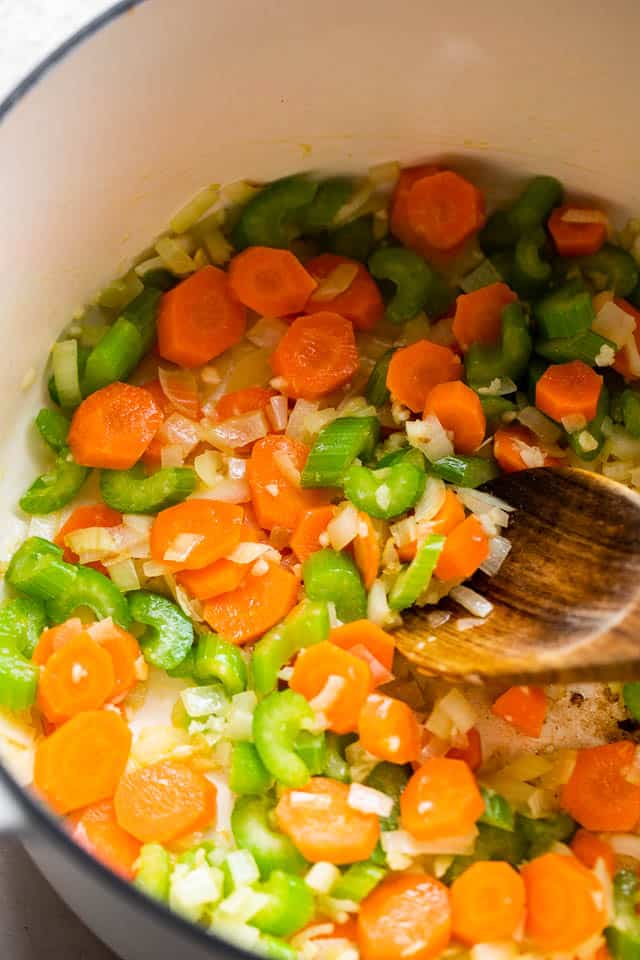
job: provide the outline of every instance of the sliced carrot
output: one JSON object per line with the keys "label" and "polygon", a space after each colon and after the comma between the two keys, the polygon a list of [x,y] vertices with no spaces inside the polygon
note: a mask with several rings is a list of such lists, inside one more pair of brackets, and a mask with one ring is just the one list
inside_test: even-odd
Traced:
{"label": "sliced carrot", "polygon": [[227,273],[213,266],[205,266],[163,295],[157,320],[158,348],[161,357],[184,367],[195,367],[205,364],[239,342],[244,334],[246,325],[246,309],[236,298],[231,289]]}
{"label": "sliced carrot", "polygon": [[185,586],[194,597],[203,600],[207,600],[229,592],[240,586],[249,571],[249,564],[239,564],[224,558],[222,558],[199,570],[186,570],[177,573],[176,579],[181,585]]}
{"label": "sliced carrot", "polygon": [[349,787],[344,783],[321,777],[314,777],[300,790],[284,790],[276,808],[276,817],[280,828],[293,842],[306,859],[311,862],[327,861],[337,865],[346,864],[368,859],[375,849],[380,833],[379,818],[375,815],[359,811],[349,806]]}
{"label": "sliced carrot", "polygon": [[527,905],[525,927],[527,935],[543,951],[573,951],[588,940],[602,932],[607,922],[605,898],[601,885],[593,873],[586,869],[576,858],[555,853],[548,853],[524,865],[521,869],[521,875],[525,885]]}
{"label": "sliced carrot", "polygon": [[571,777],[562,790],[561,805],[581,826],[593,831],[617,831],[624,832],[634,830],[640,820],[640,785],[627,780],[627,773],[633,763],[637,747],[633,742],[624,740],[579,750]]}
{"label": "sliced carrot", "polygon": [[33,786],[60,815],[112,797],[126,766],[131,742],[131,732],[127,724],[117,713],[106,710],[81,712],[36,745]]}
{"label": "sliced carrot", "polygon": [[530,468],[524,460],[522,455],[526,448],[540,452],[544,458],[542,466],[548,467],[562,465],[564,459],[549,456],[541,446],[541,440],[528,428],[522,425],[512,424],[511,425],[499,428],[494,435],[493,451],[494,456],[500,467],[506,473],[516,472]]}
{"label": "sliced carrot", "polygon": [[275,374],[285,381],[281,391],[291,397],[315,400],[349,382],[359,367],[359,357],[351,321],[336,313],[324,311],[296,319],[279,342],[271,358],[271,365]]}
{"label": "sliced carrot", "polygon": [[297,523],[290,540],[290,546],[301,564],[312,554],[322,548],[319,539],[324,532],[334,516],[335,508],[330,505],[326,505],[313,508],[304,512]]}
{"label": "sliced carrot", "polygon": [[107,800],[88,807],[71,816],[68,821],[73,839],[99,860],[128,881],[134,879],[134,865],[139,855],[141,843],[125,831],[117,823],[112,802]]}
{"label": "sliced carrot", "polygon": [[441,580],[467,579],[477,570],[486,559],[489,553],[489,544],[487,535],[481,523],[474,515],[470,515],[447,536],[435,569],[435,575]]}
{"label": "sliced carrot", "polygon": [[[445,494],[445,498],[441,508],[428,524],[428,530],[430,534],[446,536],[464,521],[465,517],[464,507],[459,499],[451,489],[447,488]],[[416,556],[417,544],[415,540],[398,548],[399,559],[405,562],[412,560]]]}
{"label": "sliced carrot", "polygon": [[158,378],[156,378],[140,385],[142,389],[147,390],[152,396],[156,404],[162,411],[165,416],[169,414],[174,408],[166,395]]}
{"label": "sliced carrot", "polygon": [[481,767],[483,758],[482,753],[482,743],[480,735],[477,729],[474,727],[467,731],[467,747],[452,747],[446,754],[447,758],[463,760],[473,772]]}
{"label": "sliced carrot", "polygon": [[428,759],[411,777],[400,799],[402,825],[418,840],[428,840],[460,836],[469,833],[484,809],[484,803],[475,779],[467,764],[459,760],[442,757],[434,757]]}
{"label": "sliced carrot", "polygon": [[554,420],[561,421],[563,417],[574,415],[582,415],[588,423],[596,416],[598,403],[604,379],[583,361],[575,360],[567,363],[550,365],[537,382],[536,387],[536,407]]}
{"label": "sliced carrot", "polygon": [[408,222],[415,233],[429,247],[439,251],[449,252],[459,247],[483,226],[485,221],[484,200],[482,194],[472,183],[453,171],[445,170],[416,180],[409,190],[407,201]]}
{"label": "sliced carrot", "polygon": [[327,503],[328,491],[303,489],[296,481],[306,462],[309,451],[305,445],[288,437],[274,434],[261,439],[253,446],[247,469],[247,477],[251,491],[252,502],[259,524],[268,531],[276,527],[282,527],[293,530],[307,510]]}
{"label": "sliced carrot", "polygon": [[360,710],[373,686],[370,668],[366,662],[327,640],[301,651],[296,660],[289,684],[291,688],[304,696],[307,700],[312,701],[319,696],[322,701],[326,695],[326,702],[318,703],[317,709],[324,714],[330,729],[341,734],[357,730]]}
{"label": "sliced carrot", "polygon": [[112,622],[111,617],[91,625],[86,629],[87,634],[107,652],[111,658],[114,671],[115,681],[113,689],[109,697],[109,701],[119,701],[127,693],[136,686],[138,679],[136,673],[136,663],[141,656],[141,651],[137,641],[131,634]]}
{"label": "sliced carrot", "polygon": [[372,654],[374,658],[388,670],[392,669],[395,646],[394,637],[369,620],[357,620],[332,629],[329,640],[334,644],[346,650],[362,645]]}
{"label": "sliced carrot", "polygon": [[445,429],[453,433],[453,441],[456,452],[464,454],[472,454],[480,445],[484,439],[486,428],[486,420],[479,395],[461,380],[437,384],[428,394],[423,416],[435,415]]}
{"label": "sliced carrot", "polygon": [[402,764],[417,760],[420,752],[421,742],[421,730],[413,710],[404,702],[380,693],[372,693],[367,698],[360,712],[358,720],[358,732],[361,743],[365,750],[385,761]]}
{"label": "sliced carrot", "polygon": [[139,460],[162,423],[163,415],[150,393],[142,388],[119,382],[115,382],[89,395],[74,412],[68,436],[68,442],[75,461],[84,466],[111,469],[129,469]]}
{"label": "sliced carrot", "polygon": [[569,204],[554,209],[548,219],[547,226],[559,255],[568,257],[594,254],[601,248],[605,241],[607,234],[606,224],[602,222],[570,222],[562,219],[565,213],[570,210],[582,210],[593,209],[578,206],[574,204]]}
{"label": "sliced carrot", "polygon": [[[152,526],[150,536],[151,555],[156,562],[165,564],[173,571],[202,569],[232,551],[240,543],[243,518],[243,507],[234,504],[206,499],[191,499],[164,510],[157,514]],[[180,553],[182,536],[195,538],[189,551],[182,561],[165,560],[165,554],[173,549]]]}
{"label": "sliced carrot", "polygon": [[440,172],[441,168],[432,164],[426,164],[402,170],[393,194],[390,209],[390,225],[391,233],[401,241],[404,245],[416,250],[426,256],[431,252],[424,240],[415,230],[409,221],[408,210],[408,201],[411,190],[414,184],[425,177]]}
{"label": "sliced carrot", "polygon": [[[633,373],[629,357],[628,348],[625,346],[618,350],[613,365],[614,369],[622,375],[626,381],[630,381],[638,379],[636,374]],[[632,317],[636,321],[633,333],[636,349],[640,351],[640,311],[634,307],[627,301],[621,298],[614,298],[614,303]]]}
{"label": "sliced carrot", "polygon": [[390,361],[387,374],[387,386],[394,400],[408,407],[414,412],[423,412],[429,392],[438,384],[461,379],[463,370],[459,357],[450,349],[424,339],[403,348],[396,350]]}
{"label": "sliced carrot", "polygon": [[536,686],[512,686],[492,704],[491,711],[494,715],[503,719],[525,736],[536,738],[540,737],[547,711],[547,698],[543,688]]}
{"label": "sliced carrot", "polygon": [[240,644],[256,639],[285,617],[297,602],[299,582],[295,575],[281,566],[270,564],[268,571],[260,576],[250,572],[236,589],[209,600],[204,607],[203,616],[212,628],[228,640]]}
{"label": "sliced carrot", "polygon": [[116,685],[113,663],[109,653],[83,632],[52,654],[41,671],[38,689],[38,706],[46,718],[53,723],[61,723],[79,713],[102,707],[112,694]]}
{"label": "sliced carrot", "polygon": [[325,312],[328,308],[351,321],[357,330],[371,330],[382,320],[384,313],[384,303],[377,285],[365,267],[357,261],[327,252],[306,262],[306,268],[317,281],[325,280],[339,267],[346,265],[357,271],[347,289],[328,299],[317,291],[312,294],[305,307],[305,313]]}
{"label": "sliced carrot", "polygon": [[355,561],[362,578],[365,589],[369,590],[377,577],[381,562],[381,549],[380,536],[372,519],[365,512],[360,512],[358,520],[358,532],[353,542],[353,551]]}
{"label": "sliced carrot", "polygon": [[300,262],[294,254],[287,250],[256,246],[247,248],[232,259],[229,266],[229,286],[238,301],[261,315],[271,317],[282,317],[302,312],[309,298],[317,286],[316,280]]}
{"label": "sliced carrot", "polygon": [[80,558],[70,548],[65,545],[65,538],[67,534],[83,529],[94,527],[114,527],[122,524],[122,514],[103,504],[92,504],[75,508],[73,512],[59,530],[54,539],[57,545],[64,548],[63,560],[74,563]]}
{"label": "sliced carrot", "polygon": [[216,403],[216,414],[219,420],[224,420],[257,410],[262,409],[268,405],[270,399],[278,394],[275,390],[259,387],[249,387],[223,395]]}
{"label": "sliced carrot", "polygon": [[183,763],[164,760],[129,772],[121,779],[115,792],[114,803],[118,824],[142,843],[168,843],[214,822],[217,810],[217,790],[213,783],[202,774]]}
{"label": "sliced carrot", "polygon": [[85,630],[81,620],[75,617],[51,628],[44,629],[32,656],[32,662],[40,666],[45,665],[54,652],[62,647],[71,640],[78,638]]}
{"label": "sliced carrot", "polygon": [[517,300],[517,296],[506,284],[498,282],[457,297],[455,314],[453,322],[453,333],[462,350],[467,351],[472,344],[496,344],[501,338],[501,314],[504,307]]}
{"label": "sliced carrot", "polygon": [[615,856],[611,846],[595,834],[583,829],[579,829],[573,838],[570,845],[575,856],[589,869],[593,869],[599,860],[603,862],[608,873],[612,878],[615,873]]}
{"label": "sliced carrot", "polygon": [[458,877],[451,886],[452,930],[454,937],[470,947],[476,944],[511,940],[522,927],[525,914],[525,888],[521,875],[506,862],[479,861],[473,864]]}
{"label": "sliced carrot", "polygon": [[451,909],[448,890],[444,885],[427,874],[419,873],[404,873],[388,875],[362,902],[358,916],[358,944],[362,960],[404,960],[407,956],[413,960],[434,960],[448,946],[451,934]]}

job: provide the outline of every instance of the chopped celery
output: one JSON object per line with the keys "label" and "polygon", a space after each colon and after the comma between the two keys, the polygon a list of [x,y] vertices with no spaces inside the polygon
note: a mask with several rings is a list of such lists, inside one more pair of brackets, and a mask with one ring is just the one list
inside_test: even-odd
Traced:
{"label": "chopped celery", "polygon": [[640,438],[640,393],[630,389],[625,389],[621,395],[622,415],[625,428],[633,437]]}
{"label": "chopped celery", "polygon": [[623,697],[625,706],[627,710],[631,715],[633,719],[640,722],[640,682],[632,682],[623,684]]}
{"label": "chopped celery", "polygon": [[366,617],[366,593],[359,573],[354,563],[345,555],[329,549],[314,552],[303,564],[303,577],[306,593],[309,599],[334,603],[338,619],[344,623]]}
{"label": "chopped celery", "polygon": [[394,806],[390,816],[381,819],[381,829],[387,831],[398,829],[400,817],[400,797],[410,777],[410,771],[407,767],[387,762],[381,762],[374,767],[365,780],[365,785],[382,792],[393,798]]}
{"label": "chopped celery", "polygon": [[640,897],[638,878],[635,872],[631,870],[621,870],[615,875],[613,887],[613,918],[611,923],[605,931],[607,946],[614,960],[637,960],[640,956],[640,918],[638,914],[638,905]]}
{"label": "chopped celery", "polygon": [[524,859],[528,858],[527,839],[522,831],[517,829],[512,832],[483,823],[478,822],[478,834],[472,854],[456,856],[444,877],[444,882],[449,885],[473,863],[477,861],[490,860],[503,860],[517,867]]}
{"label": "chopped celery", "polygon": [[169,897],[170,876],[171,868],[170,859],[166,850],[157,843],[143,845],[138,858],[135,880],[136,887],[148,895],[166,903]]}
{"label": "chopped celery", "polygon": [[347,900],[359,903],[370,894],[386,875],[387,870],[368,861],[355,863],[348,867],[342,876],[332,888],[330,892],[331,897],[340,900]]}
{"label": "chopped celery", "polygon": [[368,403],[376,407],[380,407],[389,402],[390,394],[386,384],[388,369],[390,361],[395,351],[394,349],[390,349],[383,354],[376,362],[367,382],[365,389],[365,395]]}
{"label": "chopped celery", "polygon": [[405,457],[389,467],[382,467],[378,464],[374,470],[358,465],[351,466],[344,477],[344,491],[347,498],[359,509],[371,516],[380,519],[392,519],[404,513],[417,503],[424,491],[426,480],[425,472]]}
{"label": "chopped celery", "polygon": [[140,590],[132,592],[128,595],[128,603],[131,619],[147,628],[140,639],[140,643],[145,659],[154,666],[164,669],[174,669],[185,657],[191,648],[194,638],[193,628],[191,622],[176,604],[161,596],[147,591]]}
{"label": "chopped celery", "polygon": [[276,626],[260,639],[254,648],[252,662],[254,687],[257,693],[263,696],[277,687],[278,672],[298,651],[328,638],[330,627],[327,604],[322,601],[307,600],[292,611],[285,621]]}
{"label": "chopped celery", "polygon": [[314,776],[324,773],[327,761],[327,757],[326,738],[324,732],[314,733],[303,729],[298,735],[295,742],[295,751],[301,758],[307,767],[311,775]]}
{"label": "chopped celery", "polygon": [[247,741],[238,741],[233,744],[229,775],[229,785],[232,791],[239,795],[263,795],[273,785],[273,777],[265,767],[254,744]]}
{"label": "chopped celery", "polygon": [[375,244],[374,229],[374,220],[373,215],[367,214],[357,218],[330,232],[327,238],[327,246],[330,251],[341,256],[348,257],[365,263],[370,255]]}
{"label": "chopped celery", "polygon": [[553,363],[561,363],[578,359],[591,366],[598,365],[603,347],[613,351],[611,356],[615,355],[617,348],[615,343],[588,329],[580,332],[570,337],[564,337],[535,341],[535,350],[539,355]]}
{"label": "chopped celery", "polygon": [[64,451],[57,456],[52,470],[39,476],[29,487],[22,496],[19,501],[21,509],[27,514],[36,515],[44,515],[55,512],[70,503],[80,490],[89,474],[89,469],[76,463],[68,451]]}
{"label": "chopped celery", "polygon": [[589,461],[597,457],[605,442],[605,438],[602,428],[604,420],[609,410],[609,394],[607,389],[603,384],[601,388],[595,417],[587,423],[585,428],[568,434],[569,445],[581,459]]}
{"label": "chopped celery", "polygon": [[441,536],[430,535],[419,548],[413,561],[401,571],[391,589],[388,599],[389,605],[392,610],[400,611],[414,604],[428,586],[445,542],[445,537]]}
{"label": "chopped celery", "polygon": [[506,799],[494,791],[482,786],[481,791],[485,806],[484,812],[480,818],[480,822],[484,823],[496,828],[509,831],[515,830],[515,822],[514,813],[510,805]]}
{"label": "chopped celery", "polygon": [[39,674],[39,668],[28,661],[20,653],[6,649],[0,649],[0,705],[14,711],[23,710],[33,705],[36,697]]}
{"label": "chopped celery", "polygon": [[95,299],[95,303],[99,306],[107,309],[116,310],[121,310],[137,296],[143,290],[143,285],[137,274],[133,271],[114,281],[100,291]]}
{"label": "chopped celery", "polygon": [[253,735],[256,747],[263,763],[269,772],[282,784],[293,787],[300,787],[307,783],[310,775],[309,770],[301,757],[296,753],[294,743],[304,724],[313,723],[315,715],[305,698],[291,689],[280,692],[274,691],[258,704],[254,714],[253,725]]}
{"label": "chopped celery", "polygon": [[387,305],[386,317],[391,323],[399,324],[412,319],[424,310],[429,316],[438,317],[445,313],[455,298],[454,292],[440,275],[416,252],[403,247],[382,247],[372,254],[368,262],[370,272],[376,279],[389,282],[395,286],[395,293]]}
{"label": "chopped celery", "polygon": [[35,419],[35,424],[42,438],[49,447],[57,453],[61,453],[67,449],[67,437],[70,424],[67,418],[57,411],[46,408],[42,408],[39,412]]}
{"label": "chopped celery", "polygon": [[527,845],[527,859],[532,859],[546,852],[557,842],[569,841],[576,830],[576,824],[569,815],[564,812],[560,812],[547,818],[534,819],[520,814],[516,814],[516,825],[515,832],[523,838]]}
{"label": "chopped celery", "polygon": [[361,456],[368,460],[372,455],[379,437],[380,425],[377,417],[342,417],[331,422],[320,431],[309,454],[301,476],[301,487],[318,487],[337,486],[341,483],[345,473],[356,458]]}
{"label": "chopped celery", "polygon": [[19,597],[3,603],[0,607],[0,649],[15,649],[26,657],[31,658],[39,639],[40,635],[47,625],[44,607],[40,601],[27,597]]}
{"label": "chopped celery", "polygon": [[520,303],[510,303],[501,312],[501,341],[497,345],[473,343],[465,355],[465,372],[468,383],[474,387],[488,385],[495,379],[509,378],[516,381],[526,370],[532,350],[532,342],[527,318]]}
{"label": "chopped celery", "polygon": [[238,846],[249,851],[253,856],[260,870],[262,876],[268,876],[272,871],[278,869],[299,874],[306,866],[306,862],[289,838],[272,827],[271,820],[273,801],[264,796],[245,796],[237,799],[231,815],[231,824],[233,835]]}
{"label": "chopped celery", "polygon": [[476,268],[462,278],[460,285],[465,293],[469,293],[485,287],[502,281],[502,277],[495,267],[491,260],[485,258]]}
{"label": "chopped celery", "polygon": [[299,225],[303,234],[318,234],[331,227],[335,216],[344,204],[348,202],[354,192],[355,182],[351,178],[335,177],[320,182],[314,197],[308,205],[303,210],[299,219]]}
{"label": "chopped celery", "polygon": [[272,182],[251,197],[242,209],[231,236],[234,247],[239,251],[251,246],[263,246],[283,248],[289,248],[292,240],[301,232],[300,223],[308,206],[313,200],[319,185],[304,176],[295,175]]}
{"label": "chopped celery", "polygon": [[283,937],[290,936],[310,922],[313,916],[315,907],[313,894],[302,878],[279,870],[274,870],[266,881],[256,886],[259,892],[268,896],[268,902],[260,911],[251,918],[250,923],[266,934]]}
{"label": "chopped celery", "polygon": [[533,310],[539,332],[543,339],[565,338],[574,336],[590,328],[595,317],[591,296],[580,280],[572,280],[536,302]]}
{"label": "chopped celery", "polygon": [[189,467],[169,467],[163,468],[146,477],[143,464],[137,464],[129,470],[102,470],[100,474],[100,489],[104,502],[109,506],[123,513],[155,513],[184,500],[195,489],[197,477],[194,470]]}
{"label": "chopped celery", "polygon": [[475,488],[497,477],[499,472],[498,468],[494,461],[483,459],[479,457],[468,457],[460,455],[456,455],[442,458],[430,463],[428,467],[428,473],[438,477],[446,482],[460,486]]}
{"label": "chopped celery", "polygon": [[[247,686],[247,668],[241,652],[237,646],[213,634],[203,633],[198,636],[196,644],[193,650],[193,675],[200,682],[209,683],[214,680],[219,680],[229,696],[233,696],[244,691]],[[187,652],[188,660],[190,651]]]}
{"label": "chopped celery", "polygon": [[325,772],[328,777],[342,782],[349,783],[351,779],[349,765],[345,757],[345,749],[355,739],[353,734],[340,735],[330,732],[326,735],[326,755]]}

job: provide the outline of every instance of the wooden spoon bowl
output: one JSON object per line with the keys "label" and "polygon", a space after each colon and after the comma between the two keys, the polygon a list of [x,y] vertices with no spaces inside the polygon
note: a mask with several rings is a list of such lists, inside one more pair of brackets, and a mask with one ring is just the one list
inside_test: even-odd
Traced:
{"label": "wooden spoon bowl", "polygon": [[[486,486],[486,490],[516,508],[506,534],[513,548],[495,577],[477,573],[468,584],[494,604],[494,611],[480,624],[465,631],[458,629],[456,615],[435,629],[426,619],[432,607],[412,608],[395,634],[399,651],[423,674],[443,676],[451,680],[473,682],[491,678],[519,682],[546,682],[576,680],[624,680],[640,678],[640,495],[601,475],[575,468],[529,470],[502,476]],[[444,601],[439,608],[462,613],[451,601]]]}

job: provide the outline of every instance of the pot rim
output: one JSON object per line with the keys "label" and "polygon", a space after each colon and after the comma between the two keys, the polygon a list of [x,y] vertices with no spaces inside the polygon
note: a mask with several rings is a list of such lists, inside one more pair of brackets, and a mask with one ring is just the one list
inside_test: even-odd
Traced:
{"label": "pot rim", "polygon": [[[249,952],[191,922],[155,899],[148,896],[104,865],[73,840],[50,811],[16,782],[8,770],[0,762],[0,783],[27,813],[28,822],[33,822],[53,843],[113,890],[117,896],[130,898],[139,908],[152,914],[159,921],[200,946],[212,950],[217,946],[226,952],[227,957],[248,960],[256,955]],[[84,42],[92,38],[95,33],[147,0],[119,0],[79,29],[48,54],[18,82],[0,103],[0,125],[30,90],[46,77],[48,73]]]}

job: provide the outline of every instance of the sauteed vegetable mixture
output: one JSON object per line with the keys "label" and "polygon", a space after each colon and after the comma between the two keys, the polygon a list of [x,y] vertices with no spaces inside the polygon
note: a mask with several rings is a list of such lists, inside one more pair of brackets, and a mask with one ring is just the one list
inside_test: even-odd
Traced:
{"label": "sauteed vegetable mixture", "polygon": [[[591,728],[588,699],[594,688],[526,687],[478,691],[418,679],[394,651],[394,629],[412,605],[426,606],[434,629],[453,616],[462,635],[492,614],[481,588],[509,556],[509,506],[482,489],[498,472],[575,464],[640,487],[640,221],[615,235],[602,208],[567,197],[553,176],[536,176],[507,205],[487,215],[482,191],[455,170],[429,165],[402,169],[390,162],[360,178],[292,176],[260,187],[245,182],[205,189],[174,217],[166,234],[78,315],[51,353],[50,402],[34,423],[51,463],[19,500],[31,526],[4,570],[9,598],[0,609],[0,728],[3,756],[94,856],[188,918],[273,960],[419,960],[470,953],[472,960],[510,960],[519,954],[624,960],[639,958],[640,760],[633,734],[640,719],[640,684],[612,685],[597,692],[609,702],[608,727]],[[585,717],[565,731],[567,703]]]}

